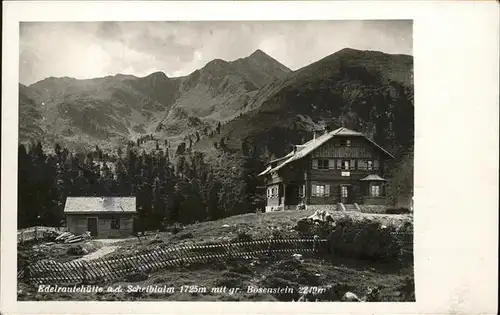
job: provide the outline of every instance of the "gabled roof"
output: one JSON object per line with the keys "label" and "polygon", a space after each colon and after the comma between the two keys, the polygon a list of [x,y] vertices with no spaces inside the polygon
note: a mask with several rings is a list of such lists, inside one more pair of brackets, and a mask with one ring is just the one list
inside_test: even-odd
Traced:
{"label": "gabled roof", "polygon": [[267,163],[270,164],[281,161],[292,156],[294,153],[293,151],[284,156],[279,158],[277,158]]}
{"label": "gabled roof", "polygon": [[364,181],[385,181],[387,180],[383,178],[378,175],[374,174],[371,174],[359,180]]}
{"label": "gabled roof", "polygon": [[271,166],[268,166],[264,171],[258,174],[258,176],[264,175],[265,174],[269,172],[272,168]]}
{"label": "gabled roof", "polygon": [[68,197],[65,204],[64,213],[68,214],[85,213],[136,213],[136,197]]}
{"label": "gabled roof", "polygon": [[[324,134],[305,143],[301,145],[296,145],[296,150],[289,153],[282,158],[288,158],[284,162],[273,168],[269,167],[258,175],[260,176],[265,175],[269,173],[274,172],[280,169],[286,165],[292,162],[300,159],[306,156],[319,147],[331,139],[335,137],[344,136],[362,136],[388,156],[394,158],[389,152],[384,149],[360,132],[354,131],[344,127],[342,127],[337,129],[330,132]],[[273,161],[281,160],[277,159]]]}

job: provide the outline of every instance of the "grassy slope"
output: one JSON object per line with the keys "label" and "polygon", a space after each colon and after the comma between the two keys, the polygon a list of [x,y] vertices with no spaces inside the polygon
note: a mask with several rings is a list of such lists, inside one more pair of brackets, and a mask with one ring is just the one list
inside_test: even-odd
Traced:
{"label": "grassy slope", "polygon": [[[249,235],[254,239],[266,239],[272,236],[273,230],[279,230],[283,236],[293,238],[298,237],[298,233],[292,229],[301,218],[309,216],[313,214],[314,210],[308,210],[304,211],[287,211],[266,213],[262,214],[254,213],[233,216],[219,220],[203,222],[186,226],[182,231],[174,235],[167,232],[160,234],[162,241],[170,245],[177,245],[191,243],[221,241],[225,241],[233,239],[237,237],[238,233],[243,232]],[[373,218],[385,225],[400,225],[407,221],[409,217],[405,215],[396,215],[374,214],[351,212],[346,213],[340,212],[333,212],[332,216],[336,218],[347,215],[358,220]],[[133,246],[133,250],[140,250],[141,246],[136,238],[121,243],[127,247]],[[149,246],[146,241],[142,247]],[[223,225],[229,225],[229,227],[223,227]]]}
{"label": "grassy slope", "polygon": [[[278,261],[262,259],[253,264],[247,261],[225,262],[215,262],[208,265],[196,266],[185,266],[153,273],[146,281],[121,281],[110,285],[126,287],[130,285],[152,285],[176,287],[176,294],[142,293],[71,294],[36,293],[32,287],[22,284],[18,287],[24,291],[18,297],[23,300],[55,300],[204,300],[261,300],[270,301],[297,298],[296,294],[285,297],[268,294],[259,294],[243,292],[234,294],[224,293],[212,293],[192,294],[178,292],[181,285],[195,285],[210,288],[223,286],[241,288],[244,292],[249,285],[268,287],[277,286],[288,286],[296,288],[303,285],[322,286],[335,284],[340,286],[342,292],[349,290],[362,295],[368,285],[378,285],[381,289],[383,301],[409,300],[401,295],[406,278],[413,279],[413,266],[401,268],[396,266],[367,261],[363,261],[337,257],[331,257],[327,260],[308,257],[303,264],[297,264],[289,258],[281,257]],[[245,232],[255,239],[264,239],[271,236],[273,230],[278,229],[288,237],[297,237],[297,233],[291,229],[300,218],[311,215],[314,211],[289,211],[261,214],[245,214],[219,220],[188,225],[179,234],[160,233],[161,239],[170,246],[194,242],[222,241],[235,238],[239,232]],[[385,215],[335,212],[334,217],[347,215],[360,220],[372,217],[386,225],[399,225],[409,220],[409,216],[399,215]],[[141,245],[137,239],[131,239],[115,244],[121,246],[119,252],[124,253],[154,247],[158,244],[149,244],[151,240],[143,240]],[[334,300],[339,297],[329,297]],[[221,227],[226,224],[230,227]]]}

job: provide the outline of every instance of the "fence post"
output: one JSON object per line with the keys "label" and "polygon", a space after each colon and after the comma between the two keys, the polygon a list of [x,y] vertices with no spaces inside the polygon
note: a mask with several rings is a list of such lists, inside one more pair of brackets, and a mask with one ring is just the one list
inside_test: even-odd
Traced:
{"label": "fence post", "polygon": [[35,240],[38,240],[38,226],[35,226]]}
{"label": "fence post", "polygon": [[26,283],[31,283],[30,279],[31,279],[29,268],[29,262],[27,261],[24,266],[23,269],[23,277]]}
{"label": "fence post", "polygon": [[87,284],[87,270],[86,261],[82,261],[82,272],[83,276],[82,281],[83,284]]}
{"label": "fence post", "polygon": [[21,232],[21,243],[24,243],[24,229],[22,229]]}

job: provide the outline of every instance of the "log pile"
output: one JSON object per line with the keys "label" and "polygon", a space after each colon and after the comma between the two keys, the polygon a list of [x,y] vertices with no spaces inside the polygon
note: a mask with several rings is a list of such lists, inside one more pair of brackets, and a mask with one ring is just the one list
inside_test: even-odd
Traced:
{"label": "log pile", "polygon": [[70,232],[66,232],[62,233],[58,236],[55,239],[56,242],[65,243],[75,243],[91,239],[91,235],[88,231],[79,235],[74,235],[74,234]]}

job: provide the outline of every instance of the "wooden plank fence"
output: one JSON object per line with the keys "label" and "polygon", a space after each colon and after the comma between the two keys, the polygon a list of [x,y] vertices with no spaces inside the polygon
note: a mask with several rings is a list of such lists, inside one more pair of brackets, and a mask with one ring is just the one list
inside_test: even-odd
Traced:
{"label": "wooden plank fence", "polygon": [[63,232],[67,231],[67,227],[53,227],[37,226],[33,226],[35,227],[31,227],[24,229],[18,230],[17,235],[17,242],[20,243],[33,240],[39,240],[43,239],[46,235],[46,232],[50,232],[55,231]]}
{"label": "wooden plank fence", "polygon": [[159,248],[139,253],[129,256],[119,255],[115,257],[98,259],[89,261],[77,260],[63,263],[47,260],[37,261],[18,273],[18,279],[24,279],[28,282],[36,284],[45,283],[56,283],[60,284],[67,283],[96,283],[120,279],[138,272],[148,273],[167,268],[184,266],[187,264],[206,263],[217,260],[248,259],[270,255],[288,255],[318,252],[325,248],[326,239],[273,239],[267,240],[241,242],[235,243],[199,244],[169,248]]}

